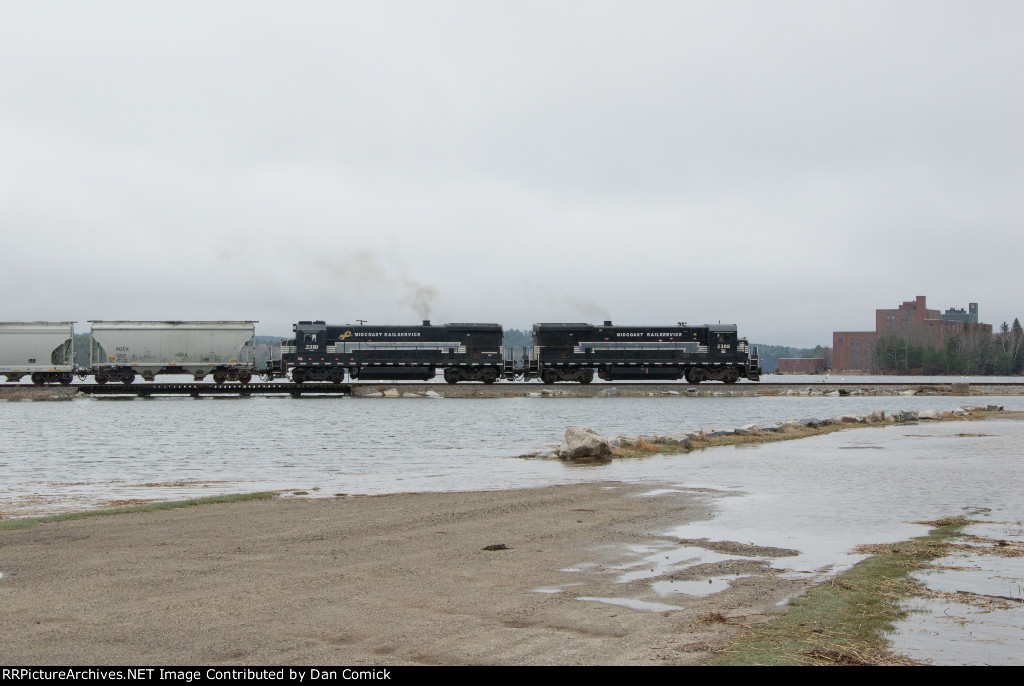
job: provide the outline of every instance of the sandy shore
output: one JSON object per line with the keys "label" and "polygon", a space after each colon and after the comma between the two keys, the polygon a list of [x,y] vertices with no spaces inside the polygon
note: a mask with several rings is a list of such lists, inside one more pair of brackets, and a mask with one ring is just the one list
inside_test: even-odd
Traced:
{"label": "sandy shore", "polygon": [[[278,499],[74,520],[0,532],[0,629],[3,664],[632,664],[702,664],[746,626],[763,620],[781,599],[799,590],[798,583],[775,578],[764,562],[766,551],[735,546],[751,560],[688,569],[687,579],[739,571],[755,574],[706,599],[683,595],[651,598],[650,580],[617,584],[618,566],[641,558],[626,547],[679,543],[661,535],[672,526],[710,517],[717,493],[672,493],[643,498],[644,487],[619,484],[587,484],[515,491],[399,495],[325,500]],[[674,605],[679,609],[653,612],[581,598],[643,598],[647,601]]]}

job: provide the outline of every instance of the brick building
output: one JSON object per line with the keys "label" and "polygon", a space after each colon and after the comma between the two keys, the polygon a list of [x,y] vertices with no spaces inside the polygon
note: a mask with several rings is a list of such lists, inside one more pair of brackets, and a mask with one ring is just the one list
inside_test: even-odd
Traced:
{"label": "brick building", "polygon": [[875,317],[876,327],[874,331],[838,331],[833,333],[833,370],[838,371],[869,371],[875,344],[881,336],[891,334],[900,336],[934,346],[941,345],[947,335],[962,332],[967,325],[977,326],[991,335],[993,326],[978,322],[978,303],[970,303],[967,310],[952,308],[943,313],[926,307],[926,296],[917,296],[915,300],[904,302],[896,309],[877,309]]}

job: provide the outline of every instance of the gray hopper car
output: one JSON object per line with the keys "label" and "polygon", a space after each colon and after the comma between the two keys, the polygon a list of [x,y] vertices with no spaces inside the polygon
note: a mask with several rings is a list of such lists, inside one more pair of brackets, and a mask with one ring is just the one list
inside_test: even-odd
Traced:
{"label": "gray hopper car", "polygon": [[90,370],[98,384],[117,381],[127,384],[133,383],[137,374],[151,382],[157,374],[188,374],[198,381],[211,374],[216,384],[227,381],[250,382],[254,371],[254,359],[243,360],[242,351],[254,337],[254,321],[111,321],[93,320],[91,330]]}
{"label": "gray hopper car", "polygon": [[16,382],[29,374],[34,384],[54,383],[69,384],[72,380],[74,371],[73,354],[73,322],[37,322],[0,322],[0,375],[5,375],[8,382]]}

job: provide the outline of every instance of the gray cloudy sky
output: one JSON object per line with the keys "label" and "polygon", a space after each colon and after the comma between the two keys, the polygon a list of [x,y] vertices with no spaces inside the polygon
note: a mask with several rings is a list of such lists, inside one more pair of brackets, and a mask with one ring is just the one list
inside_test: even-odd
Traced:
{"label": "gray cloudy sky", "polygon": [[935,309],[980,302],[982,320],[996,324],[1023,315],[1019,266],[1024,260],[1024,2],[865,1],[445,2],[30,2],[0,0],[0,223],[5,249],[0,320],[75,319],[86,332],[88,319],[259,319],[258,333],[286,334],[297,319],[407,323],[428,315],[435,321],[491,321],[522,329],[537,321],[734,322],[751,340],[788,345],[830,344],[833,329],[872,329],[874,310],[925,294]]}

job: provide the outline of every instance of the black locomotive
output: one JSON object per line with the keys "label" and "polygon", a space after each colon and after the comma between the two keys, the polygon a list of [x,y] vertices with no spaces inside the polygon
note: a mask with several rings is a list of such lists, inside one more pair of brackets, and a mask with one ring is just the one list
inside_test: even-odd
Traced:
{"label": "black locomotive", "polygon": [[760,374],[756,349],[751,350],[746,339],[738,338],[736,325],[711,325],[689,326],[682,322],[673,326],[614,326],[611,321],[598,326],[580,323],[536,324],[533,328],[535,360],[531,360],[531,373],[535,373],[546,383],[569,381],[588,383],[593,380],[595,371],[602,380],[676,380],[685,378],[690,384],[713,379],[733,384],[741,378],[758,381]]}
{"label": "black locomotive", "polygon": [[307,381],[330,381],[341,384],[347,374],[353,380],[429,380],[435,377],[437,370],[443,370],[445,380],[452,384],[461,381],[480,381],[493,384],[504,371],[502,343],[503,332],[500,325],[478,323],[433,325],[427,319],[419,326],[329,326],[323,321],[301,321],[293,326],[295,339],[283,341],[280,374],[286,374],[290,370],[293,381],[300,383]]}
{"label": "black locomotive", "polygon": [[579,323],[544,323],[533,326],[533,346],[518,359],[502,350],[502,326],[495,324],[458,324],[407,326],[328,325],[323,321],[301,321],[294,325],[295,339],[282,341],[282,359],[273,365],[270,376],[288,376],[295,382],[318,381],[344,382],[346,375],[353,380],[432,380],[441,369],[448,384],[463,381],[495,382],[498,378],[529,380],[537,378],[548,384],[563,381],[590,383],[596,374],[603,380],[686,380],[691,383],[713,380],[734,383],[743,377],[757,382],[760,372],[756,348],[751,349],[746,339],[738,338],[736,325],[615,326],[608,320],[602,326]]}

